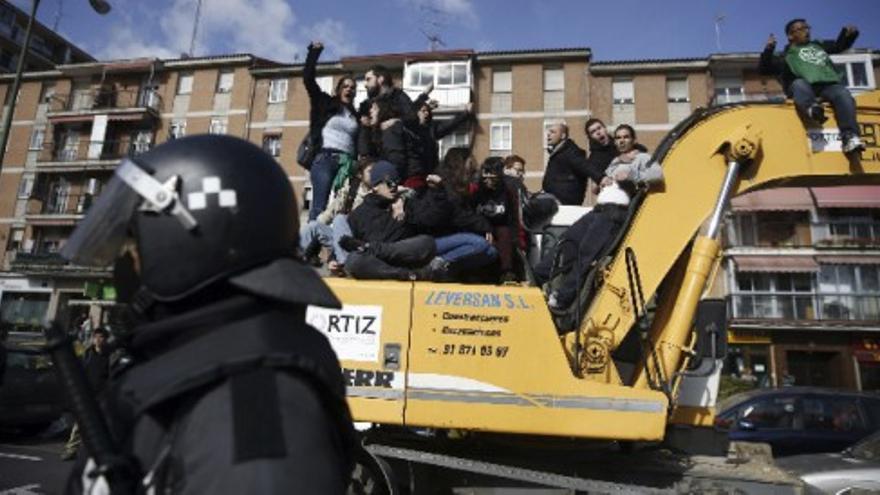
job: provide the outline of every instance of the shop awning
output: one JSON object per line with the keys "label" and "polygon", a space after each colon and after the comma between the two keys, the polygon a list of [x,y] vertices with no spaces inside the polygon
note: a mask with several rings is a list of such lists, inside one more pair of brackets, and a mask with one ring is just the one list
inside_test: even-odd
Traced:
{"label": "shop awning", "polygon": [[737,271],[742,272],[785,273],[810,273],[819,271],[819,265],[813,257],[805,256],[734,256],[734,260],[737,266]]}
{"label": "shop awning", "polygon": [[822,187],[812,188],[813,194],[815,195],[817,206],[821,208],[880,208],[880,186],[839,186],[837,187]]}
{"label": "shop awning", "polygon": [[777,188],[750,192],[733,198],[731,204],[733,211],[807,211],[812,209],[813,203],[809,190],[805,188]]}
{"label": "shop awning", "polygon": [[822,264],[852,264],[863,265],[880,264],[880,255],[854,255],[852,256],[821,256],[817,257],[817,261]]}

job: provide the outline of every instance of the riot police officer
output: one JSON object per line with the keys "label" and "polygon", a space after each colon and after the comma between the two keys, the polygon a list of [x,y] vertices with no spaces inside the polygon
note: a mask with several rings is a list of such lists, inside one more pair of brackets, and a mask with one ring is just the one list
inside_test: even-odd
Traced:
{"label": "riot police officer", "polygon": [[[338,361],[326,339],[303,321],[307,305],[340,307],[340,303],[318,275],[297,256],[298,212],[288,177],[272,158],[248,142],[228,136],[202,135],[171,141],[123,162],[61,252],[73,264],[114,266],[115,283],[120,299],[129,299],[131,319],[137,322],[130,334],[129,350],[135,364],[114,378],[107,391],[105,409],[116,441],[134,463],[142,490],[173,494],[272,493],[343,493],[349,481],[354,436]],[[94,479],[80,461],[68,484],[68,492],[79,492]]]}

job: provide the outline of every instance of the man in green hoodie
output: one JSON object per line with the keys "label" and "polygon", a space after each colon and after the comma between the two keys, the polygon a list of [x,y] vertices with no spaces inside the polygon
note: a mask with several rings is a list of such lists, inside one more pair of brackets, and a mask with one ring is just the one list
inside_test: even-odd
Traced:
{"label": "man in green hoodie", "polygon": [[830,102],[837,118],[844,153],[858,153],[865,149],[860,137],[855,116],[855,103],[850,93],[841,82],[841,76],[834,67],[829,55],[850,49],[858,35],[858,30],[853,26],[844,27],[836,40],[812,41],[810,34],[810,27],[804,18],[790,20],[785,27],[789,43],[780,55],[774,55],[776,44],[775,36],[771,34],[761,55],[759,69],[762,74],[780,76],[783,88],[787,95],[793,98],[798,111],[807,118],[819,124],[823,123],[825,119],[823,107],[817,103],[817,95]]}

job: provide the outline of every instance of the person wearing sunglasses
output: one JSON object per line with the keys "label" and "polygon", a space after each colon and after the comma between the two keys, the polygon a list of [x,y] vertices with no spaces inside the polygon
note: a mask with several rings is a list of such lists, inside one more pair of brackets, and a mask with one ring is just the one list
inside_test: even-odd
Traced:
{"label": "person wearing sunglasses", "polygon": [[844,154],[859,153],[866,148],[859,136],[859,129],[856,120],[854,99],[847,89],[829,56],[850,49],[859,33],[855,25],[842,28],[836,40],[815,41],[811,37],[811,28],[805,19],[797,18],[788,22],[784,28],[789,42],[780,54],[775,54],[776,38],[771,33],[760,58],[759,73],[778,76],[786,95],[792,98],[799,113],[814,124],[820,126],[826,119],[822,105],[816,99],[820,97],[831,103],[837,120]]}

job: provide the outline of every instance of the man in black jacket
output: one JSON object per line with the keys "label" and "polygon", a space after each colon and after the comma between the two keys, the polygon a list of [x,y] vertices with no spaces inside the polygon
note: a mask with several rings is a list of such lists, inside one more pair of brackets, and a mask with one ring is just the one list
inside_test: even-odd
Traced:
{"label": "man in black jacket", "polygon": [[836,40],[812,41],[810,34],[810,28],[805,19],[798,18],[790,21],[784,26],[789,43],[780,55],[775,55],[776,39],[774,35],[770,35],[760,58],[759,70],[762,74],[779,76],[786,95],[793,98],[800,114],[820,126],[826,119],[823,107],[816,102],[816,97],[820,96],[830,102],[837,118],[844,153],[857,153],[865,149],[859,135],[859,130],[855,114],[855,103],[828,55],[842,52],[850,48],[859,34],[855,26],[845,26],[840,32]]}
{"label": "man in black jacket", "polygon": [[[91,338],[92,342],[85,350],[83,356],[83,366],[89,383],[94,391],[98,394],[102,393],[108,380],[110,372],[110,356],[112,351],[107,343],[108,333],[102,326],[92,332]],[[74,458],[81,443],[81,437],[78,425],[74,424],[63,452],[61,456],[62,460],[69,460]]]}
{"label": "man in black jacket", "polygon": [[408,128],[415,129],[418,124],[417,110],[411,98],[401,89],[394,87],[392,74],[388,68],[382,65],[374,65],[365,73],[364,82],[369,98],[362,103],[359,109],[360,116],[369,115],[369,101],[380,96],[391,100],[399,117]]}
{"label": "man in black jacket", "polygon": [[438,120],[434,119],[433,112],[436,101],[424,101],[420,98],[416,103],[421,103],[417,114],[419,122],[418,131],[421,146],[420,155],[423,168],[428,175],[436,172],[439,161],[439,152],[438,141],[451,134],[474,118],[473,111],[473,103],[467,103],[465,111],[454,114],[451,119]]}
{"label": "man in black jacket", "polygon": [[[343,376],[335,354],[325,336],[304,322],[307,306],[342,307],[335,295],[297,255],[298,219],[296,200],[285,171],[268,155],[252,144],[230,136],[200,135],[171,141],[133,158],[123,160],[97,200],[63,247],[61,255],[79,265],[113,267],[118,299],[127,303],[127,321],[133,323],[128,348],[134,364],[114,377],[106,391],[105,411],[121,458],[132,459],[131,483],[145,493],[184,494],[232,494],[345,493],[351,474],[356,441],[345,397]],[[90,493],[103,479],[102,471],[82,457],[68,481],[67,493]]]}
{"label": "man in black jacket", "polygon": [[[584,150],[578,147],[569,137],[569,130],[566,124],[559,123],[548,127],[546,141],[550,156],[543,179],[542,188],[545,192],[552,194],[564,205],[580,205],[584,202],[587,182],[595,172],[588,167]],[[598,175],[594,180],[600,180],[602,175]]]}
{"label": "man in black jacket", "polygon": [[416,197],[405,199],[400,196],[398,189],[399,176],[394,165],[386,161],[375,162],[369,174],[371,193],[364,197],[363,202],[349,214],[348,221],[353,236],[340,238],[340,245],[350,253],[346,261],[345,269],[354,278],[367,279],[423,280],[431,278],[434,267],[430,265],[436,253],[436,245],[433,237],[424,233],[446,220],[444,216],[451,208],[440,189],[427,188]]}

